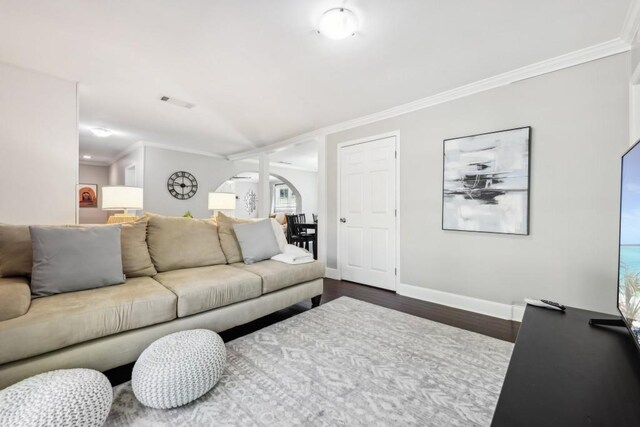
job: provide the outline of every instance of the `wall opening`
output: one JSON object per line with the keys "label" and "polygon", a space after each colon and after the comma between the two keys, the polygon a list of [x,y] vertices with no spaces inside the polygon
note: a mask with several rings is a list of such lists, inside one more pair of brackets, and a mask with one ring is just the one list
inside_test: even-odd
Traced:
{"label": "wall opening", "polygon": [[[214,191],[219,192],[227,192],[236,194],[236,210],[228,213],[240,218],[254,218],[258,217],[258,190],[259,174],[256,172],[242,172],[236,174],[225,181]],[[269,174],[270,199],[269,203],[271,215],[278,213],[301,213],[302,209],[302,196],[296,187],[285,178],[277,174]]]}

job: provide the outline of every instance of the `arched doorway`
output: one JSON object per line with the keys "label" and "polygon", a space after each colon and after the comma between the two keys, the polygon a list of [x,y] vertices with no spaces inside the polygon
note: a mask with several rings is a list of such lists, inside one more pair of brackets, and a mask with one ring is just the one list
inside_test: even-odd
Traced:
{"label": "arched doorway", "polygon": [[[249,171],[236,174],[225,181],[214,191],[219,192],[236,193],[236,209],[233,215],[240,218],[254,218],[258,216],[257,204],[259,175],[257,172]],[[276,174],[270,174],[269,178],[270,196],[270,214],[284,213],[288,214],[301,213],[302,209],[302,196],[296,187],[284,177]]]}

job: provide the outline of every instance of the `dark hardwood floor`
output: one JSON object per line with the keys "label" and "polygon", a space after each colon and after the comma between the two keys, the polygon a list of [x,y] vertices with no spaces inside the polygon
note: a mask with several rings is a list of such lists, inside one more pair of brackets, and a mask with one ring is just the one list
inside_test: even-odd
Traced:
{"label": "dark hardwood floor", "polygon": [[[515,342],[520,323],[513,321],[505,320],[398,295],[394,292],[350,282],[325,279],[321,304],[345,296],[375,304],[434,321],[475,332],[510,342]],[[271,314],[244,325],[239,326],[220,333],[224,341],[228,342],[311,309],[311,301],[309,300]],[[114,386],[130,380],[133,363],[104,372]]]}

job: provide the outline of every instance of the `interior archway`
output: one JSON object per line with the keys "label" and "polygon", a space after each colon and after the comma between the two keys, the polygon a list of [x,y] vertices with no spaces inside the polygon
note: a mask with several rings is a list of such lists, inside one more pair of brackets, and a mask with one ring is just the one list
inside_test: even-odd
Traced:
{"label": "interior archway", "polygon": [[[233,215],[240,218],[252,218],[257,217],[257,205],[259,174],[253,171],[247,171],[238,173],[223,182],[214,192],[227,192],[236,194],[236,209]],[[270,199],[270,214],[285,213],[302,213],[302,196],[299,190],[288,180],[281,175],[273,173],[269,175]]]}

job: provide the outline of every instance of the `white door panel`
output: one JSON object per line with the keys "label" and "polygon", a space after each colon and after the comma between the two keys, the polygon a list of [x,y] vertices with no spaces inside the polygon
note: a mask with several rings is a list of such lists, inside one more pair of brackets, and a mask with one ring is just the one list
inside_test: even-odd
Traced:
{"label": "white door panel", "polygon": [[343,279],[388,289],[395,290],[396,199],[396,162],[395,158],[396,144],[395,136],[340,148],[340,218],[339,227],[340,239],[341,275]]}

